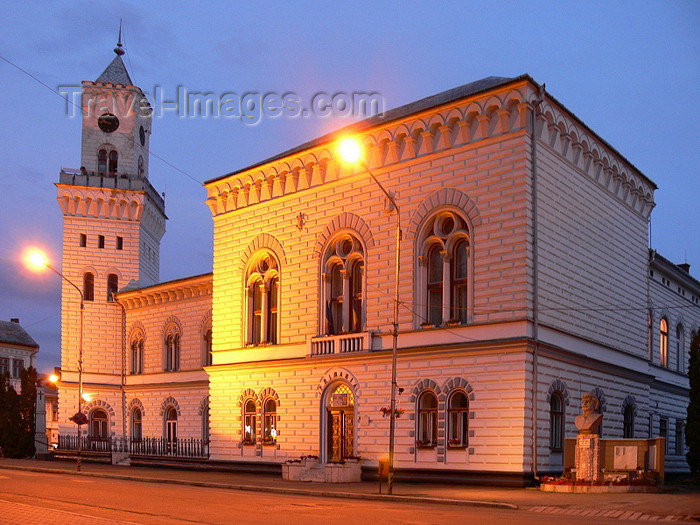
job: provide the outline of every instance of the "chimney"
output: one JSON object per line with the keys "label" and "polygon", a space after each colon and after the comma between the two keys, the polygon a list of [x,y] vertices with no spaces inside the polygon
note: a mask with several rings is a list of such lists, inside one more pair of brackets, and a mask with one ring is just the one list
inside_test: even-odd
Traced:
{"label": "chimney", "polygon": [[685,271],[686,273],[690,273],[690,264],[688,263],[681,263],[683,264],[678,264],[678,267]]}
{"label": "chimney", "polygon": [[19,324],[19,318],[12,318],[11,317],[10,322]]}

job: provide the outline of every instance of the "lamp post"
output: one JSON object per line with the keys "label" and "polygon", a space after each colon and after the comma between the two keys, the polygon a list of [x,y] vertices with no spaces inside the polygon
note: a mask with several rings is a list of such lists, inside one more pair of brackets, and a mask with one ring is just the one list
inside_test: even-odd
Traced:
{"label": "lamp post", "polygon": [[76,422],[78,426],[77,447],[77,471],[81,472],[81,427],[86,421],[82,413],[83,399],[83,381],[82,377],[83,367],[83,338],[84,298],[82,290],[75,284],[50,264],[48,259],[44,252],[37,248],[30,248],[25,254],[25,261],[28,267],[36,271],[40,271],[46,268],[51,270],[77,290],[80,298],[80,312],[78,358],[77,369],[78,367],[78,412],[70,419]]}
{"label": "lamp post", "polygon": [[381,190],[394,208],[396,212],[394,279],[393,331],[391,375],[390,409],[389,432],[389,456],[387,478],[387,493],[392,495],[393,485],[393,475],[395,440],[396,412],[397,370],[398,327],[399,305],[400,248],[401,235],[400,220],[400,210],[394,198],[384,187],[367,165],[362,156],[362,149],[358,141],[353,138],[345,138],[340,141],[338,149],[342,159],[349,163],[360,163],[364,169]]}

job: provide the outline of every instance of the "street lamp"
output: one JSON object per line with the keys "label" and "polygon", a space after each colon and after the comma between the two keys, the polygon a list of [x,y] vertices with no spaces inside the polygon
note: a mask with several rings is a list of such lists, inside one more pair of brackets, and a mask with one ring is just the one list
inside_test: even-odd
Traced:
{"label": "street lamp", "polygon": [[24,255],[25,264],[31,269],[35,271],[41,271],[47,268],[55,273],[77,290],[80,297],[79,349],[77,368],[78,366],[78,412],[70,419],[77,423],[78,427],[77,452],[77,471],[81,471],[81,425],[87,423],[85,416],[82,412],[83,402],[83,381],[82,377],[83,367],[83,330],[84,308],[84,298],[82,290],[75,284],[50,264],[46,254],[41,250],[37,248],[29,248]]}
{"label": "street lamp", "polygon": [[399,303],[400,248],[401,233],[400,222],[400,210],[394,198],[384,187],[364,161],[362,147],[356,139],[348,137],[341,140],[338,145],[338,151],[342,159],[348,163],[360,163],[364,169],[378,186],[392,205],[396,212],[395,249],[395,259],[393,329],[390,408],[389,435],[389,456],[387,478],[387,493],[392,495],[395,439],[396,413],[397,369],[398,327]]}

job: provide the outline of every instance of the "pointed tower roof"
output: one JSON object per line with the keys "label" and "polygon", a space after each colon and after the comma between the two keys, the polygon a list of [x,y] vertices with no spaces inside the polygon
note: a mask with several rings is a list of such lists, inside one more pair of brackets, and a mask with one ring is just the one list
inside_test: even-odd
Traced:
{"label": "pointed tower roof", "polygon": [[125,66],[121,57],[125,54],[125,52],[122,47],[121,38],[121,22],[117,45],[114,49],[115,54],[117,55],[110,64],[97,79],[96,82],[110,83],[115,84],[121,84],[127,86],[134,85]]}

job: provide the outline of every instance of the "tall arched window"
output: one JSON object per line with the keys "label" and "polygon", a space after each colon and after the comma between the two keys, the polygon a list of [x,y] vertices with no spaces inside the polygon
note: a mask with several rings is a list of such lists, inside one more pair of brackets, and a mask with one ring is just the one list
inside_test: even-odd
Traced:
{"label": "tall arched window", "polygon": [[632,403],[628,403],[624,405],[623,420],[623,438],[634,438],[635,412],[635,408]]}
{"label": "tall arched window", "polygon": [[444,210],[430,217],[422,228],[418,250],[419,258],[419,293],[423,296],[421,301],[423,305],[420,315],[420,322],[428,322],[435,326],[440,326],[447,322],[467,323],[469,318],[470,291],[469,282],[470,254],[470,241],[467,221],[456,211]]}
{"label": "tall arched window", "polygon": [[114,301],[114,298],[118,291],[118,276],[115,274],[109,274],[107,284],[107,301]]}
{"label": "tall arched window", "polygon": [[243,442],[246,444],[254,444],[256,441],[256,420],[257,414],[255,401],[253,399],[249,399],[244,403],[243,416]]}
{"label": "tall arched window", "polygon": [[210,326],[205,332],[203,337],[204,353],[204,366],[211,366],[213,361],[212,356],[212,330]]}
{"label": "tall arched window", "polygon": [[418,413],[416,438],[418,447],[431,447],[437,445],[437,437],[438,403],[436,395],[431,391],[424,391],[418,399]]}
{"label": "tall arched window", "polygon": [[247,304],[247,345],[255,345],[278,344],[279,308],[280,299],[279,292],[279,268],[276,259],[268,251],[262,251],[254,257],[246,272]]}
{"label": "tall arched window", "polygon": [[130,370],[131,374],[143,374],[144,346],[144,338],[142,332],[138,331],[132,337],[130,345],[130,352],[131,356],[130,363]]}
{"label": "tall arched window", "polygon": [[106,149],[100,149],[98,152],[98,175],[104,176],[107,172],[107,161],[108,155]]}
{"label": "tall arched window", "polygon": [[443,318],[443,267],[442,246],[436,243],[431,246],[428,253],[427,288],[427,297],[428,307],[427,320],[435,326],[441,326]]}
{"label": "tall arched window", "polygon": [[561,392],[557,391],[551,394],[550,399],[550,450],[559,452],[563,450],[564,436],[564,401]]}
{"label": "tall arched window", "polygon": [[683,325],[679,323],[676,329],[676,370],[680,372],[685,372],[685,334]]}
{"label": "tall arched window", "polygon": [[144,161],[143,156],[140,155],[138,159],[138,176],[143,178],[145,169],[144,168]]}
{"label": "tall arched window", "polygon": [[177,408],[171,406],[166,409],[164,422],[165,426],[164,436],[166,441],[166,452],[169,454],[175,454],[177,451],[178,427],[178,419]]}
{"label": "tall arched window", "polygon": [[164,343],[165,347],[165,371],[177,371],[180,367],[180,334],[178,328],[174,325],[170,325],[166,331]]}
{"label": "tall arched window", "polygon": [[447,422],[448,426],[448,446],[453,447],[468,447],[469,400],[465,392],[458,390],[450,395],[448,402],[448,418]]}
{"label": "tall arched window", "polygon": [[660,331],[660,365],[664,367],[668,367],[668,322],[666,318],[662,318],[659,325]]}
{"label": "tall arched window", "polygon": [[323,293],[323,311],[321,317],[324,321],[321,331],[328,335],[335,335],[345,333],[357,333],[364,330],[364,249],[362,243],[353,233],[344,232],[330,239],[324,254],[322,271],[324,288]]}
{"label": "tall arched window", "polygon": [[136,407],[132,410],[131,419],[131,442],[137,442],[141,441],[142,437],[142,414],[141,409]]}
{"label": "tall arched window", "polygon": [[268,398],[263,405],[263,434],[262,438],[264,443],[271,444],[276,442],[277,436],[277,415],[276,410],[277,406],[276,401],[272,398]]}
{"label": "tall arched window", "polygon": [[94,301],[94,274],[90,272],[86,272],[83,277],[83,297],[84,301]]}
{"label": "tall arched window", "polygon": [[118,154],[116,150],[113,150],[109,152],[108,174],[112,176],[116,176],[118,165]]}

